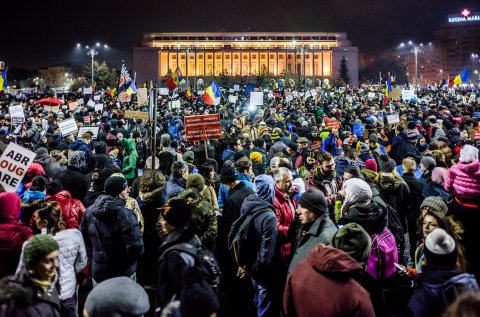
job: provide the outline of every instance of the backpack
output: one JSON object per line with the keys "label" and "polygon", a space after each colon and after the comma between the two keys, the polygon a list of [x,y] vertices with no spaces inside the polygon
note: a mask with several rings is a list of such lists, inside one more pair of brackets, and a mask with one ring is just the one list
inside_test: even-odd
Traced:
{"label": "backpack", "polygon": [[158,154],[159,163],[159,167],[158,169],[165,175],[170,175],[171,173],[171,167],[174,162],[177,161],[177,157],[171,153],[167,151],[165,151]]}
{"label": "backpack", "polygon": [[438,285],[432,284],[425,284],[424,289],[428,296],[440,306],[441,306],[441,311],[445,311],[452,302],[462,294],[468,292],[478,292],[479,288],[476,280],[474,276],[467,273],[463,273],[453,277],[446,282]]}
{"label": "backpack", "polygon": [[395,238],[388,228],[386,226],[380,234],[373,234],[371,237],[372,242],[371,249],[366,268],[366,273],[375,280],[382,280],[391,276],[396,272],[395,262],[396,264],[398,261],[398,253]]}
{"label": "backpack", "polygon": [[265,212],[271,211],[271,208],[265,208],[259,210],[252,214],[243,214],[233,223],[228,236],[228,247],[232,257],[238,266],[242,267],[246,265],[251,266],[255,262],[257,251],[257,249],[249,245],[249,237],[254,226],[252,225],[255,218],[259,215]]}
{"label": "backpack", "polygon": [[219,284],[220,284],[221,274],[218,263],[213,253],[204,247],[203,246],[199,237],[195,235],[192,239],[195,239],[195,243],[200,246],[198,247],[192,244],[186,242],[174,245],[169,248],[165,251],[165,255],[170,251],[175,250],[181,253],[185,253],[189,255],[194,259],[194,263],[189,263],[189,261],[183,257],[182,257],[185,261],[191,267],[193,266],[201,270],[205,273],[205,280],[208,284],[214,291],[218,290]]}
{"label": "backpack", "polygon": [[400,260],[403,256],[403,251],[405,248],[405,237],[403,227],[399,216],[397,212],[393,207],[386,203],[382,200],[379,199],[374,201],[387,211],[387,227],[395,238]]}

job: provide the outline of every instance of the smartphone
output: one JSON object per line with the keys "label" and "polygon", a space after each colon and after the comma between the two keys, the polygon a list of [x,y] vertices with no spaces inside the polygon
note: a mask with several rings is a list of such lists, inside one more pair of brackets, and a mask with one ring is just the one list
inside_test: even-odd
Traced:
{"label": "smartphone", "polygon": [[396,263],[394,263],[395,266],[399,271],[408,272],[406,267],[400,264]]}

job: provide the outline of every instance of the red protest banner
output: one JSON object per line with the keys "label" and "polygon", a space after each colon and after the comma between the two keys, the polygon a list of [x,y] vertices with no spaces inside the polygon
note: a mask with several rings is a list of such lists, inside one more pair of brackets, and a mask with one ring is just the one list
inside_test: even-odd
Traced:
{"label": "red protest banner", "polygon": [[184,117],[185,137],[186,141],[190,142],[194,142],[202,140],[221,139],[222,135],[222,131],[220,123],[220,114],[210,114],[208,115],[204,115],[188,116]]}
{"label": "red protest banner", "polygon": [[332,130],[332,128],[336,128],[339,129],[340,127],[340,122],[338,120],[334,119],[330,119],[326,117],[324,119],[324,123],[325,123],[328,129],[328,130]]}

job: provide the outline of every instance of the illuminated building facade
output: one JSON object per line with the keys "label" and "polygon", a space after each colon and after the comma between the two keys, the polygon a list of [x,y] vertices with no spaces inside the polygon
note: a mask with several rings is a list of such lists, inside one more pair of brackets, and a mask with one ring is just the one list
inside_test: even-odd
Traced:
{"label": "illuminated building facade", "polygon": [[273,76],[280,76],[284,71],[296,76],[316,79],[335,78],[338,74],[342,57],[346,58],[350,77],[353,85],[358,85],[358,48],[351,46],[351,42],[347,40],[346,33],[266,33],[242,32],[240,33],[145,33],[140,47],[135,47],[133,51],[133,70],[137,76],[137,83],[142,83],[154,79],[158,81],[165,77],[169,70],[175,70],[178,66],[184,76],[199,77],[224,75],[231,76],[253,76],[267,73]]}

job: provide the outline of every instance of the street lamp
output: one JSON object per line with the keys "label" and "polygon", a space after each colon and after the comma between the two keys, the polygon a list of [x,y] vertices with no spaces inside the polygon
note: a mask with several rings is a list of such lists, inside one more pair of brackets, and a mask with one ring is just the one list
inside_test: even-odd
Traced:
{"label": "street lamp", "polygon": [[[422,48],[420,47],[423,47],[423,43],[419,45],[414,44],[412,41],[408,41],[408,44],[409,46],[413,46],[410,52],[414,54],[415,60],[415,71],[414,84],[416,88],[418,84],[418,53],[422,53],[424,52]],[[404,47],[406,45],[402,42],[400,45],[400,47]]]}
{"label": "street lamp", "polygon": [[[91,82],[93,88],[94,80],[94,57],[100,53],[95,49],[95,47],[100,48],[102,47],[102,44],[98,42],[94,45],[90,46],[85,46],[85,48],[87,51],[87,55],[90,56],[91,56]],[[103,48],[105,49],[109,48],[107,44],[103,44]],[[76,44],[77,48],[80,48],[81,46],[80,42]]]}

